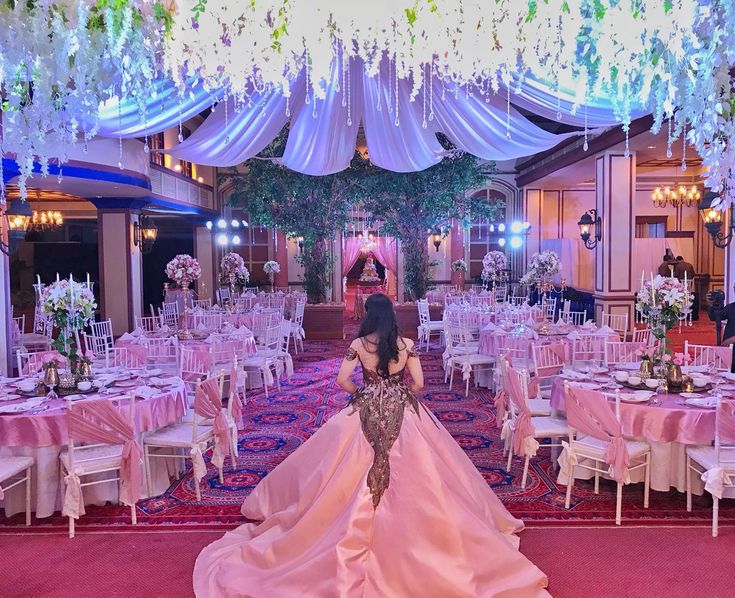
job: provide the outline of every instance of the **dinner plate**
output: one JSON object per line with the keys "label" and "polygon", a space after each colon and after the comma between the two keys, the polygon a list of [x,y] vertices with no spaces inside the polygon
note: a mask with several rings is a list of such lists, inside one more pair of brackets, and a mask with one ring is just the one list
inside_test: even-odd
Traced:
{"label": "dinner plate", "polygon": [[696,399],[703,398],[706,396],[704,395],[699,393],[695,393],[681,392],[680,396],[686,399]]}
{"label": "dinner plate", "polygon": [[695,407],[712,409],[716,408],[717,402],[714,397],[704,397],[702,398],[690,398],[685,400],[685,404]]}
{"label": "dinner plate", "polygon": [[0,401],[13,401],[18,399],[21,397],[17,394],[11,394],[13,393],[9,394],[6,394],[0,395]]}
{"label": "dinner plate", "polygon": [[636,371],[640,369],[640,364],[638,363],[620,363],[615,365],[618,370]]}
{"label": "dinner plate", "polygon": [[119,380],[114,383],[114,386],[120,388],[130,388],[135,387],[139,385],[138,379],[128,379],[126,380]]}
{"label": "dinner plate", "polygon": [[649,401],[654,394],[654,392],[650,391],[636,391],[632,393],[620,393],[620,397],[621,401],[629,403],[641,403]]}
{"label": "dinner plate", "polygon": [[159,376],[162,372],[162,370],[158,368],[154,368],[143,372],[141,376],[148,377],[152,377]]}
{"label": "dinner plate", "polygon": [[41,399],[30,400],[24,401],[20,403],[0,405],[0,413],[5,414],[23,413],[38,408],[44,399],[40,398]]}
{"label": "dinner plate", "polygon": [[592,390],[600,388],[600,384],[591,382],[575,382],[574,385],[575,387],[579,388]]}

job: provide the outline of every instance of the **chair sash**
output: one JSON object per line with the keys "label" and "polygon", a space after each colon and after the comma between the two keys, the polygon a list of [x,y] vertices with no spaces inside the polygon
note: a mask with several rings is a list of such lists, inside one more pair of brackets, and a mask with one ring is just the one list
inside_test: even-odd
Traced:
{"label": "chair sash", "polygon": [[[213,420],[213,428],[215,443],[211,460],[214,465],[221,469],[224,463],[225,453],[225,447],[229,446],[228,436],[229,432],[226,418],[222,406],[222,399],[220,393],[219,378],[210,378],[199,384],[195,392],[194,407],[195,414],[201,417]],[[202,473],[203,458],[200,451],[196,454],[192,450],[192,455],[198,462],[195,466],[195,476],[197,476],[197,469],[202,474],[198,479],[204,478],[205,468]]]}
{"label": "chair sash", "polygon": [[54,358],[62,364],[65,360],[56,350],[49,350],[47,351],[37,352],[28,354],[29,357],[24,365],[22,375],[33,375],[38,373],[42,368],[44,363]]}
{"label": "chair sash", "polygon": [[242,393],[244,386],[244,380],[242,380],[241,375],[245,376],[245,373],[234,366],[230,373],[230,398],[233,402],[232,409],[231,408],[232,417],[238,430],[242,430],[244,427],[242,410],[243,412],[243,406]]}
{"label": "chair sash", "polygon": [[[569,384],[566,399],[567,420],[571,428],[584,434],[608,443],[605,453],[605,460],[610,466],[609,473],[614,480],[626,484],[630,482],[628,473],[629,457],[621,426],[604,394],[600,392],[577,388]],[[577,462],[573,447],[567,446],[569,467]]]}
{"label": "chair sash", "polygon": [[504,384],[507,393],[517,412],[517,416],[512,424],[513,434],[513,450],[516,455],[529,456],[534,456],[539,448],[539,444],[534,437],[535,431],[531,418],[531,412],[523,395],[521,383],[521,375],[513,368],[509,365],[505,369],[506,374]]}
{"label": "chair sash", "polygon": [[[100,442],[110,444],[119,444],[123,445],[120,470],[121,485],[120,492],[120,501],[124,504],[132,506],[139,500],[141,492],[141,473],[142,451],[135,439],[135,433],[129,421],[114,404],[105,399],[84,401],[77,408],[72,407],[67,414],[70,437],[75,440]],[[84,513],[80,480],[75,472],[71,470],[66,477],[67,484],[63,510],[63,514],[77,518]]]}

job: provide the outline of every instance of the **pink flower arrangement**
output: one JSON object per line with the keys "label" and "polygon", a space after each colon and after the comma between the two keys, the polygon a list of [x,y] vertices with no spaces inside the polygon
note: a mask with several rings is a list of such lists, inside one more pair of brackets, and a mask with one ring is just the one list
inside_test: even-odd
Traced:
{"label": "pink flower arrangement", "polygon": [[188,254],[178,254],[167,265],[165,271],[167,276],[174,282],[185,289],[201,276],[201,268],[198,261]]}
{"label": "pink flower arrangement", "polygon": [[494,276],[500,275],[507,267],[507,256],[501,251],[494,250],[485,254],[482,261],[483,267],[481,278],[484,280],[489,280]]}
{"label": "pink flower arrangement", "polygon": [[675,365],[682,366],[687,365],[691,362],[692,358],[689,353],[678,352],[673,355],[673,362]]}

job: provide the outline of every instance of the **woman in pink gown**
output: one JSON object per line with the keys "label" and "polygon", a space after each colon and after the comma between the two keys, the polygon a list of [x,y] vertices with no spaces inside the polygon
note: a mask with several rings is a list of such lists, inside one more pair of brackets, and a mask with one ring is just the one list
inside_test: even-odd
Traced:
{"label": "woman in pink gown", "polygon": [[[511,516],[449,433],[414,396],[423,388],[423,372],[412,341],[398,337],[394,308],[386,295],[372,294],[365,303],[366,316],[357,339],[349,346],[336,382],[353,395],[348,405],[270,473],[243,502],[242,514],[258,523],[243,524],[201,551],[194,569],[194,588],[198,598],[233,597],[469,597],[503,596],[517,598],[546,596],[547,577],[517,550],[523,523]],[[358,362],[362,363],[364,386],[358,389],[350,379]],[[405,369],[413,380],[409,387],[403,380]]]}

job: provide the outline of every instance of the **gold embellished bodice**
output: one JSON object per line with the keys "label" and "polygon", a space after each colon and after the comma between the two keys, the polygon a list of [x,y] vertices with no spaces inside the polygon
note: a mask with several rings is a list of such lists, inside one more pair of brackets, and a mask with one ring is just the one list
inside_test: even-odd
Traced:
{"label": "gold embellished bodice", "polygon": [[[348,403],[353,409],[352,413],[359,412],[363,434],[374,450],[374,459],[367,478],[367,483],[372,495],[374,507],[377,507],[390,482],[390,471],[389,452],[400,434],[406,403],[419,416],[419,401],[403,381],[405,368],[386,377],[363,366],[363,375],[364,385],[356,391]],[[349,349],[346,358],[351,361],[358,357],[356,350]],[[417,356],[412,348],[409,353],[409,357]]]}

